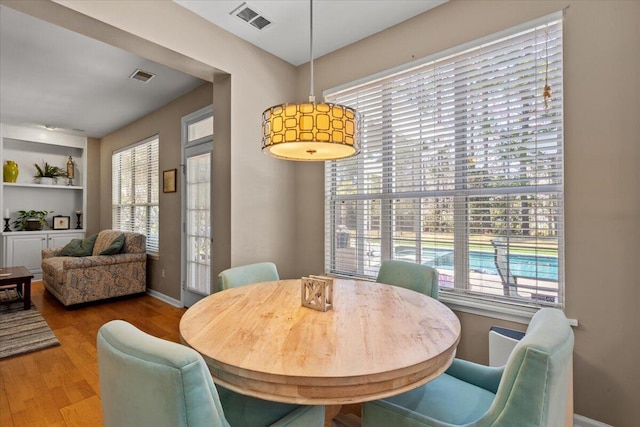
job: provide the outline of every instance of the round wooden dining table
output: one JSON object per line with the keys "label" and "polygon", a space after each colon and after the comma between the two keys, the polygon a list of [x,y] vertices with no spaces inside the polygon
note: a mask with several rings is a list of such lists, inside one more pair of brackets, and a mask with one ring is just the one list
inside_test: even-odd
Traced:
{"label": "round wooden dining table", "polygon": [[214,382],[239,393],[277,402],[318,405],[338,405],[369,401],[402,393],[428,382],[444,372],[453,360],[460,337],[460,322],[452,311],[437,300],[414,291],[394,286],[364,281],[336,279],[333,288],[333,309],[323,312],[301,306],[300,279],[258,283],[230,289],[210,295],[189,308],[180,321],[181,340],[200,353],[208,365]]}

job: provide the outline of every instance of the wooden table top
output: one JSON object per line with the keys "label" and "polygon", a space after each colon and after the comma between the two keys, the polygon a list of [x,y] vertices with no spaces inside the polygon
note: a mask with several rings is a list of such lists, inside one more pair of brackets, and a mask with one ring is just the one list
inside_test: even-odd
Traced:
{"label": "wooden table top", "polygon": [[185,313],[180,322],[180,332],[183,342],[199,352],[208,364],[215,382],[240,393],[269,400],[289,403],[327,405],[363,402],[390,396],[418,387],[444,372],[453,360],[460,335],[460,323],[454,313],[438,301],[419,293],[399,287],[355,280],[336,280],[334,286],[333,309],[324,313],[301,306],[300,279],[259,283],[226,290],[209,296],[195,304]]}

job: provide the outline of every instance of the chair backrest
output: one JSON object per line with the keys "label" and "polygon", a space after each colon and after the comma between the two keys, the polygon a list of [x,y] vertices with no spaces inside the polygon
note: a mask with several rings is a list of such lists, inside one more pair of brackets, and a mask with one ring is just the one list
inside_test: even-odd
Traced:
{"label": "chair backrest", "polygon": [[151,426],[156,427],[205,426],[228,427],[217,392],[205,363],[201,356],[194,350],[179,344],[167,341],[148,335],[127,322],[115,320],[102,326],[98,333],[97,342],[100,388],[104,423],[105,427],[126,427]]}
{"label": "chair backrest", "polygon": [[420,292],[433,298],[438,300],[438,295],[439,287],[437,270],[431,267],[410,262],[394,260],[387,260],[382,263],[377,277],[376,282],[398,286]]}
{"label": "chair backrest", "polygon": [[258,263],[230,268],[221,272],[218,276],[218,286],[220,290],[223,290],[253,283],[279,280],[279,275],[275,264],[271,262],[261,262],[263,263]]}
{"label": "chair backrest", "polygon": [[538,311],[532,319],[524,337],[515,347],[506,364],[493,404],[483,419],[482,425],[503,426],[511,425],[560,426],[564,425],[567,406],[569,383],[571,377],[574,336],[570,326],[562,311],[551,308],[545,308]]}

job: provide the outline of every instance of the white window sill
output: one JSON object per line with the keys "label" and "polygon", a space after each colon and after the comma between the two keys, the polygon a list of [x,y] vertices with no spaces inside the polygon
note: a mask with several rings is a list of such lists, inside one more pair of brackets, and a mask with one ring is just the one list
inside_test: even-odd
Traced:
{"label": "white window sill", "polygon": [[[524,324],[528,325],[532,317],[539,309],[534,307],[530,307],[475,298],[467,296],[463,296],[441,292],[439,295],[439,300],[452,310],[498,319]],[[576,327],[579,322],[575,319],[568,319],[570,325]]]}

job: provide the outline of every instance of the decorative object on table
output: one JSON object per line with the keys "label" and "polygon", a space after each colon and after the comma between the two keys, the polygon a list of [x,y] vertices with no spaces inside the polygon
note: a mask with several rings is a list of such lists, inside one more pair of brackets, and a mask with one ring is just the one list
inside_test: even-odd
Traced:
{"label": "decorative object on table", "polygon": [[169,193],[176,192],[176,179],[177,169],[171,169],[163,172],[163,193]]}
{"label": "decorative object on table", "polygon": [[73,180],[75,176],[75,166],[72,157],[70,155],[66,164],[66,176],[68,180],[67,185],[69,186],[73,185]]}
{"label": "decorative object on table", "polygon": [[57,178],[66,176],[66,171],[59,167],[51,165],[45,161],[42,166],[34,164],[36,168],[37,172],[34,176],[39,184],[46,184],[51,185],[57,183]]}
{"label": "decorative object on table", "polygon": [[82,229],[82,225],[81,221],[82,211],[78,210],[75,213],[77,218],[76,225],[75,229]]}
{"label": "decorative object on table", "polygon": [[310,94],[308,102],[277,105],[264,110],[262,117],[262,151],[271,156],[287,160],[306,161],[322,161],[346,158],[358,154],[360,150],[359,136],[360,132],[360,122],[354,109],[346,106],[330,103],[316,103],[314,94],[313,51],[313,0],[310,0]]}
{"label": "decorative object on table", "polygon": [[5,165],[3,165],[3,176],[4,182],[15,183],[17,179],[19,172],[19,166],[15,161],[7,160]]}
{"label": "decorative object on table", "polygon": [[63,216],[59,215],[57,216],[53,216],[52,227],[54,230],[58,230],[69,229],[70,227],[70,217],[68,216]]}
{"label": "decorative object on table", "polygon": [[12,224],[17,231],[33,231],[42,230],[47,223],[46,219],[47,215],[53,213],[53,211],[40,211],[32,210],[26,211],[21,209],[18,213],[18,217],[14,220]]}
{"label": "decorative object on table", "polygon": [[301,280],[301,305],[313,309],[324,312],[332,308],[333,288],[334,279],[329,277],[313,275],[309,277],[303,277]]}

